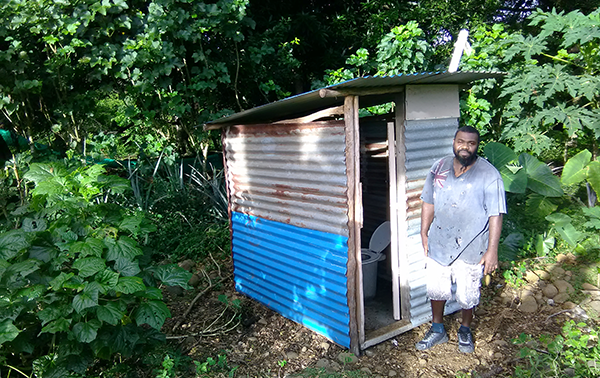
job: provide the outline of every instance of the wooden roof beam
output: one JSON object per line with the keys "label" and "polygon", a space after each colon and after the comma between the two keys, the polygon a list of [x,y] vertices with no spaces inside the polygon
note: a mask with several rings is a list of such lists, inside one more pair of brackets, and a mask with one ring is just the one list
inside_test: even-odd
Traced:
{"label": "wooden roof beam", "polygon": [[350,96],[357,96],[378,95],[396,93],[402,93],[405,87],[403,86],[391,87],[370,87],[358,88],[360,87],[338,90],[328,89],[324,88],[319,90],[319,95],[321,98],[334,97],[334,98]]}

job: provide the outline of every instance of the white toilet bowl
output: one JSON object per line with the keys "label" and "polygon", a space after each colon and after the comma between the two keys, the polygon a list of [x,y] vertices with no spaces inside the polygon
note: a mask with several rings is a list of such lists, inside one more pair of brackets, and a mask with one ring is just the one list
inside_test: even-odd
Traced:
{"label": "white toilet bowl", "polygon": [[363,291],[364,299],[369,299],[374,297],[376,293],[377,283],[377,276],[378,262],[385,260],[385,255],[381,253],[390,243],[391,239],[390,222],[386,221],[379,226],[374,232],[369,241],[369,248],[362,248],[361,251],[363,278]]}

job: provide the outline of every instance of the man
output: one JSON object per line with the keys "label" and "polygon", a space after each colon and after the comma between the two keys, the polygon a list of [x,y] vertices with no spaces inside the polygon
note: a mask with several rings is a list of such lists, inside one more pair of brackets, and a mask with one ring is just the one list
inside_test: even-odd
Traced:
{"label": "man", "polygon": [[431,302],[433,319],[431,328],[422,340],[415,345],[418,350],[425,350],[449,340],[443,324],[443,314],[446,301],[452,298],[451,283],[456,282],[456,299],[462,309],[462,322],[458,334],[459,352],[468,353],[474,352],[474,343],[470,327],[473,316],[473,308],[479,304],[481,279],[485,275],[492,273],[498,266],[498,246],[502,225],[502,217],[506,210],[504,186],[499,172],[486,160],[477,156],[477,151],[479,144],[479,132],[470,126],[464,126],[456,132],[453,142],[454,156],[448,156],[436,162],[427,176],[422,195],[421,236],[426,259],[427,294]]}

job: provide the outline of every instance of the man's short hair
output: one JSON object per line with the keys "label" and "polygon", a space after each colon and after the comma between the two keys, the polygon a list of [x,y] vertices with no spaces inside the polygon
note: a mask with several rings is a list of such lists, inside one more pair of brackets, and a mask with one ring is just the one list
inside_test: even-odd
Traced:
{"label": "man's short hair", "polygon": [[478,143],[480,142],[480,135],[479,131],[475,128],[471,126],[462,126],[464,127],[460,127],[456,132],[454,138],[459,133],[457,132],[462,132],[476,134]]}

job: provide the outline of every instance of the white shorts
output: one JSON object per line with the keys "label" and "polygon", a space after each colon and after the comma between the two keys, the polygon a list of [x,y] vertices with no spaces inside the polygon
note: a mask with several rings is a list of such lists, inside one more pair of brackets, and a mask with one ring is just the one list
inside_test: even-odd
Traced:
{"label": "white shorts", "polygon": [[427,258],[425,271],[427,283],[427,294],[430,300],[452,300],[452,282],[456,283],[456,300],[462,309],[471,309],[479,304],[481,282],[484,266],[477,264],[468,264],[458,260],[447,266],[441,265],[431,258]]}

